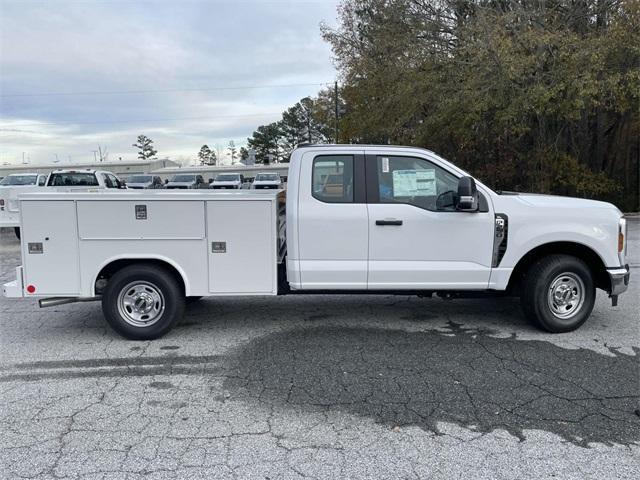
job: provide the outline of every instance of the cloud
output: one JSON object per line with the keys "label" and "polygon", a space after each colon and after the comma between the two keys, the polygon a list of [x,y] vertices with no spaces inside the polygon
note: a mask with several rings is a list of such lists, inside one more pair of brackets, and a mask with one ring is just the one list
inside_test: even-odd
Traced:
{"label": "cloud", "polygon": [[[329,46],[320,39],[319,22],[334,23],[336,1],[301,2],[275,1],[94,2],[74,1],[27,1],[3,1],[0,5],[0,143],[0,162],[20,162],[25,150],[33,163],[50,162],[55,155],[90,160],[98,143],[109,148],[112,157],[135,158],[135,150],[131,145],[140,132],[152,137],[161,155],[194,156],[203,143],[226,145],[231,138],[241,145],[258,125],[276,120],[281,112],[300,98],[317,92],[321,86],[277,87],[292,84],[318,84],[335,78]],[[270,85],[275,87],[225,90],[216,87],[238,87]],[[97,92],[90,95],[64,95],[76,92]]]}

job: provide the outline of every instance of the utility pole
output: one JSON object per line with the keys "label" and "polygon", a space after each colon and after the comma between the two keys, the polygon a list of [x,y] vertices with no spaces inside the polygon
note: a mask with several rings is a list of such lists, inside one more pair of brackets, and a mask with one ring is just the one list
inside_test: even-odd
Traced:
{"label": "utility pole", "polygon": [[96,150],[92,150],[92,151],[94,155],[94,162],[97,163],[97,155],[98,151]]}
{"label": "utility pole", "polygon": [[335,143],[338,144],[338,91],[338,85],[337,80],[334,84],[335,110]]}

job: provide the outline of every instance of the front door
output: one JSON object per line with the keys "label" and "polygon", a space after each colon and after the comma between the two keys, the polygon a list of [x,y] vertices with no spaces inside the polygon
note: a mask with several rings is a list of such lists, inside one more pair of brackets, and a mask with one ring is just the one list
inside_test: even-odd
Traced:
{"label": "front door", "polygon": [[299,201],[298,232],[299,258],[294,260],[299,262],[300,280],[301,287],[305,289],[366,289],[367,281],[368,237],[368,217],[364,194],[364,156],[362,151],[355,155],[352,150],[344,154],[333,153],[326,155],[310,152],[301,161],[301,176],[299,197],[305,201]]}
{"label": "front door", "polygon": [[481,201],[483,211],[471,213],[436,208],[436,202],[439,195],[447,191],[457,191],[458,177],[428,159],[414,156],[367,155],[366,163],[368,188],[369,238],[368,289],[483,289],[487,287],[491,270],[494,219],[491,205],[485,201]]}

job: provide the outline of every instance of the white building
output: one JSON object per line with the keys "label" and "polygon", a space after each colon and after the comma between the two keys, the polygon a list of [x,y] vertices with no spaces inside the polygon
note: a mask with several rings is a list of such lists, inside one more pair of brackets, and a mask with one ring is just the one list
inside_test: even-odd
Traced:
{"label": "white building", "polygon": [[82,163],[69,163],[63,162],[51,164],[15,165],[6,165],[0,166],[0,177],[4,177],[10,174],[19,173],[42,173],[46,174],[54,170],[65,169],[94,169],[107,170],[124,179],[131,175],[138,174],[147,174],[159,169],[178,166],[178,164],[168,159],[153,159],[149,160],[121,161],[90,162]]}
{"label": "white building", "polygon": [[162,179],[169,179],[177,174],[199,174],[203,176],[205,180],[214,179],[219,173],[239,173],[248,179],[253,179],[258,172],[268,172],[279,173],[285,182],[288,175],[289,163],[279,163],[281,164],[263,165],[264,164],[248,165],[239,164],[233,165],[209,166],[210,165],[198,166],[171,166],[151,171],[151,173],[161,176]]}

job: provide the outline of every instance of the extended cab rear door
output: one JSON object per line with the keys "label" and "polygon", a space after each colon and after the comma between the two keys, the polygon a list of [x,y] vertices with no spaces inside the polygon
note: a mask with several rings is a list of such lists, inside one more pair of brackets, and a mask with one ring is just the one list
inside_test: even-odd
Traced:
{"label": "extended cab rear door", "polygon": [[300,284],[303,289],[366,289],[367,281],[368,239],[368,214],[365,200],[364,151],[331,149],[325,151],[310,151],[305,153],[301,161],[298,198],[298,258],[300,277]]}
{"label": "extended cab rear door", "polygon": [[367,151],[366,165],[369,230],[368,289],[413,289],[417,290],[444,289],[485,289],[488,285],[491,269],[494,228],[494,216],[491,203],[479,188],[481,211],[473,213],[438,209],[436,203],[438,196],[447,191],[457,191],[458,174],[450,171],[435,158],[430,158],[413,150],[398,150],[390,151],[372,149]]}

